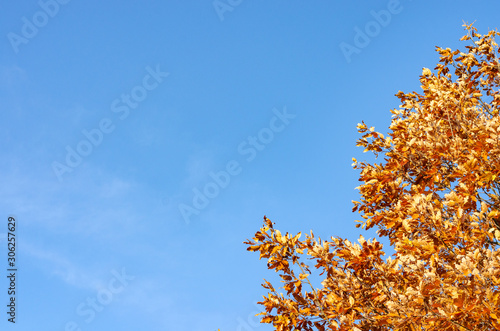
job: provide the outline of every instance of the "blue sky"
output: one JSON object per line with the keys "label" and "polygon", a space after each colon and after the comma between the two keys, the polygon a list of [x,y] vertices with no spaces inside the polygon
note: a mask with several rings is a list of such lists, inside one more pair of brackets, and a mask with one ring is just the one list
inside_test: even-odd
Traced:
{"label": "blue sky", "polygon": [[[498,1],[484,1],[473,5],[468,1],[244,1],[120,1],[32,0],[1,3],[0,104],[3,117],[0,123],[0,211],[5,224],[1,229],[2,274],[7,266],[6,219],[13,214],[17,221],[17,330],[238,330],[273,330],[270,326],[256,324],[257,302],[263,297],[262,279],[276,279],[256,253],[247,252],[242,242],[254,235],[266,214],[282,232],[314,232],[321,237],[340,236],[355,240],[361,232],[366,238],[375,235],[355,228],[351,200],[357,200],[358,172],[351,168],[352,158],[374,160],[355,146],[357,124],[363,120],[385,134],[391,118],[390,109],[399,107],[395,92],[420,90],[418,78],[423,67],[434,68],[438,58],[435,47],[464,48],[462,21],[474,22],[480,33],[498,27]],[[1,329],[14,329],[6,319],[7,279],[0,281]]]}

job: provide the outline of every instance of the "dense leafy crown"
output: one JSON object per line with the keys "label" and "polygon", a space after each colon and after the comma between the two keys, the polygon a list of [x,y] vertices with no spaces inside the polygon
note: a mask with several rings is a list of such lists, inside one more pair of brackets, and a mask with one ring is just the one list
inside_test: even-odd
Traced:
{"label": "dense leafy crown", "polygon": [[[397,92],[402,105],[395,110],[387,137],[362,123],[357,126],[362,136],[356,144],[377,155],[383,153],[385,162],[371,164],[354,160],[353,167],[360,170],[360,201],[354,201],[353,211],[358,211],[364,220],[356,224],[366,229],[376,227],[379,235],[387,238],[396,252],[385,260],[382,244],[375,240],[365,240],[362,236],[357,244],[337,237],[325,242],[311,234],[300,240],[301,235],[281,234],[265,216],[263,226],[247,244],[248,250],[260,252],[260,257],[267,259],[268,269],[275,269],[285,285],[277,290],[269,281],[262,285],[269,291],[261,303],[265,308],[261,322],[273,324],[276,330],[500,330],[500,127],[500,67],[498,47],[494,39],[500,33],[493,31],[481,36],[472,25],[464,25],[467,33],[461,40],[470,41],[465,53],[436,47],[441,59],[433,71],[424,68],[420,80],[423,94]],[[321,288],[314,288],[309,281],[311,272],[303,258],[309,258],[324,277]]]}

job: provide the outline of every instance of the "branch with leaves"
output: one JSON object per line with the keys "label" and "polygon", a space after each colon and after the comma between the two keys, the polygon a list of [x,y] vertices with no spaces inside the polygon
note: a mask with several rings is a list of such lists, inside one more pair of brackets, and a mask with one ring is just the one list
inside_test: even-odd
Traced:
{"label": "branch with leaves", "polygon": [[[377,228],[379,235],[388,239],[395,252],[393,256],[385,258],[382,244],[375,240],[366,240],[361,236],[356,244],[336,236],[325,242],[311,233],[301,240],[301,235],[281,234],[265,216],[262,228],[247,242],[248,250],[260,253],[260,258],[266,259],[268,268],[277,272],[284,284],[276,289],[268,280],[262,285],[269,292],[260,303],[265,308],[261,322],[272,324],[276,330],[356,330],[500,330],[500,218],[500,73],[499,50],[495,40],[500,33],[494,30],[482,36],[472,24],[463,24],[467,33],[461,40],[470,42],[465,51],[437,48],[440,58],[434,72],[424,67],[420,79],[422,92],[396,93],[401,103],[400,108],[391,110],[393,116],[389,133],[385,136],[363,122],[356,127],[362,136],[356,143],[376,156],[383,153],[385,162],[371,164],[353,159],[353,168],[360,170],[360,201],[353,201],[353,211],[361,214],[362,219],[356,226],[366,229]],[[312,266],[322,275],[321,288],[315,288],[310,280]]]}

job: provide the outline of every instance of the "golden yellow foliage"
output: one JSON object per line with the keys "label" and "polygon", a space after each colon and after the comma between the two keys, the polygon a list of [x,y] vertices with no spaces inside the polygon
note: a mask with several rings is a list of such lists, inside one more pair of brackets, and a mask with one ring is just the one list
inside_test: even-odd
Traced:
{"label": "golden yellow foliage", "polygon": [[[300,240],[300,235],[281,234],[265,216],[263,226],[247,244],[248,250],[259,252],[261,258],[267,259],[268,268],[276,270],[284,284],[280,293],[268,280],[262,286],[269,291],[261,303],[265,309],[261,322],[272,323],[277,330],[500,330],[500,141],[500,67],[498,46],[494,39],[500,33],[493,31],[481,36],[472,25],[464,25],[467,33],[461,40],[470,42],[465,53],[436,47],[441,59],[433,71],[425,67],[420,78],[423,94],[397,92],[402,106],[392,111],[393,118],[386,137],[361,122],[357,128],[362,137],[356,143],[377,156],[382,152],[385,156],[385,163],[371,164],[353,159],[353,167],[360,170],[360,201],[353,201],[353,211],[358,211],[363,219],[356,225],[367,229],[376,227],[380,236],[387,237],[396,253],[385,260],[382,244],[377,241],[360,238],[357,244],[337,237],[325,242],[311,234]],[[321,288],[315,289],[309,281],[310,267],[302,261],[304,257],[311,259],[324,277]]]}

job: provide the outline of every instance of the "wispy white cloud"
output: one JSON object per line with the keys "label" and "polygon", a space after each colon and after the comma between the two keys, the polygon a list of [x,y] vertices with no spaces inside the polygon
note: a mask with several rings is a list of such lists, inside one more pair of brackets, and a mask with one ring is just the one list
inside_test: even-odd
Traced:
{"label": "wispy white cloud", "polygon": [[130,189],[132,188],[132,183],[118,178],[113,178],[107,181],[101,185],[98,189],[102,198],[115,198],[122,197],[130,193]]}
{"label": "wispy white cloud", "polygon": [[22,251],[30,257],[38,260],[43,263],[39,264],[46,274],[56,277],[68,285],[83,289],[98,290],[102,285],[98,276],[99,272],[89,272],[88,268],[83,268],[77,265],[68,257],[56,251],[47,249],[38,245],[24,241],[22,247]]}
{"label": "wispy white cloud", "polygon": [[22,68],[16,65],[4,66],[6,65],[0,65],[0,88],[8,90],[12,89],[20,84],[25,83],[27,79],[26,71]]}

